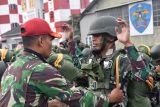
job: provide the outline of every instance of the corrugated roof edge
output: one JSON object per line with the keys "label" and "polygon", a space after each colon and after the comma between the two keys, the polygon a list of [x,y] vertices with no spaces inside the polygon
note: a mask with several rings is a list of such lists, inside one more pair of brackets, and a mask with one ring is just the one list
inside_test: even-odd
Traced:
{"label": "corrugated roof edge", "polygon": [[100,0],[93,0],[81,14],[80,19],[80,20],[85,16],[85,12],[86,13]]}

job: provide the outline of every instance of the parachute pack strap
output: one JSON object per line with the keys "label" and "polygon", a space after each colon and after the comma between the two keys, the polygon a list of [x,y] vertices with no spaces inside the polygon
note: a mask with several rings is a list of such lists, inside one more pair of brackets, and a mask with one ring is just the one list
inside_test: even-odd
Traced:
{"label": "parachute pack strap", "polygon": [[117,56],[121,55],[120,56],[122,55],[120,51],[121,50],[117,50],[117,52],[116,50],[112,58],[113,64],[111,70],[111,76],[114,77],[115,77],[115,73],[116,65],[116,60]]}
{"label": "parachute pack strap", "polygon": [[150,55],[151,51],[150,47],[146,45],[142,44],[139,46],[143,46],[146,47],[148,51],[148,55]]}
{"label": "parachute pack strap", "polygon": [[61,62],[63,58],[63,54],[58,54],[56,61],[55,59],[54,66],[60,68],[61,68],[61,66],[60,62]]}
{"label": "parachute pack strap", "polygon": [[8,49],[1,49],[1,61],[3,61],[6,57],[6,56]]}
{"label": "parachute pack strap", "polygon": [[120,55],[118,55],[116,59],[116,87],[118,87],[120,79],[119,78],[119,70],[120,72],[119,67],[120,69],[119,65],[119,61]]}

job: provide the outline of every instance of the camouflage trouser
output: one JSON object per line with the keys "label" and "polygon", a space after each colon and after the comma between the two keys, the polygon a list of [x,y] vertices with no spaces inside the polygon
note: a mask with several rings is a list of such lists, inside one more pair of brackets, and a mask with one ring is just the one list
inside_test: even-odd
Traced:
{"label": "camouflage trouser", "polygon": [[55,99],[53,100],[48,101],[48,107],[70,107],[64,103],[61,102]]}

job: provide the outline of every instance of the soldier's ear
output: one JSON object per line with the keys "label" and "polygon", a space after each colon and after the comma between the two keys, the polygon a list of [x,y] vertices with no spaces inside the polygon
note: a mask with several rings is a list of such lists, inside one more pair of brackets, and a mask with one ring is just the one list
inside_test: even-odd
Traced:
{"label": "soldier's ear", "polygon": [[38,46],[43,47],[44,43],[43,37],[41,35],[38,39],[37,37],[37,42]]}

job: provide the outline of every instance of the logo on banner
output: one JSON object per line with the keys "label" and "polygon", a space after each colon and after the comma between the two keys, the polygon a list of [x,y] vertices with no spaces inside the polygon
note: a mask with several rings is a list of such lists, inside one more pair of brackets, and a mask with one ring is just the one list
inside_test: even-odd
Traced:
{"label": "logo on banner", "polygon": [[132,7],[130,9],[130,16],[131,22],[136,30],[140,33],[143,33],[148,26],[150,22],[151,18],[151,5],[146,3],[138,3],[136,4]]}

